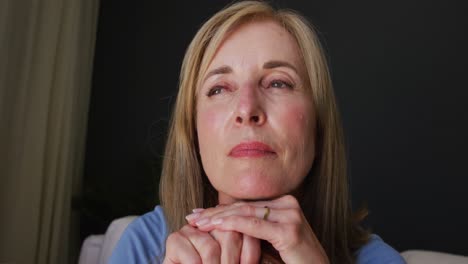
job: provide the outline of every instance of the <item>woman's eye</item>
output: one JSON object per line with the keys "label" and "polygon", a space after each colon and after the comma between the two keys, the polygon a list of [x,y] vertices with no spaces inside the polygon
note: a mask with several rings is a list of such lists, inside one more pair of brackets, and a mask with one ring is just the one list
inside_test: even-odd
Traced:
{"label": "woman's eye", "polygon": [[212,88],[208,91],[207,96],[210,97],[214,95],[220,94],[224,88],[225,87],[220,86],[216,86]]}
{"label": "woman's eye", "polygon": [[271,82],[270,81],[269,87],[276,88],[289,88],[289,89],[293,88],[293,85],[287,82],[279,80],[275,80]]}

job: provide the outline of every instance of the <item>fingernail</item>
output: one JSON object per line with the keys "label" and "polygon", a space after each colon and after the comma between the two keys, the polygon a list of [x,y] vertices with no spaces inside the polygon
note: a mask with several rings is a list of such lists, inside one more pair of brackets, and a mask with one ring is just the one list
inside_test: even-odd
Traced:
{"label": "fingernail", "polygon": [[204,218],[196,222],[197,227],[198,226],[202,226],[207,224],[211,221],[207,218]]}
{"label": "fingernail", "polygon": [[192,213],[197,213],[201,212],[205,210],[204,208],[196,208],[192,210],[194,212]]}
{"label": "fingernail", "polygon": [[216,218],[218,219],[213,219],[211,222],[212,224],[217,225],[221,224],[223,221],[223,219],[221,218]]}
{"label": "fingernail", "polygon": [[194,213],[190,214],[185,217],[187,221],[190,221],[196,219],[200,216],[200,213]]}

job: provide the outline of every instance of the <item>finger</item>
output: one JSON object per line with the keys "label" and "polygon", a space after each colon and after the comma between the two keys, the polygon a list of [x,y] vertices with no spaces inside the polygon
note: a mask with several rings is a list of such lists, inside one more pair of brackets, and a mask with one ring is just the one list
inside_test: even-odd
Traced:
{"label": "finger", "polygon": [[185,236],[195,249],[201,259],[202,263],[211,263],[215,264],[220,263],[221,250],[220,246],[216,240],[209,234],[201,231],[189,225],[185,225],[181,230],[182,235]]}
{"label": "finger", "polygon": [[166,241],[166,252],[163,264],[164,263],[203,263],[197,251],[189,240],[180,232],[175,232],[169,235]]}
{"label": "finger", "polygon": [[228,216],[232,215],[253,216],[264,219],[268,219],[272,221],[277,221],[280,219],[270,218],[269,216],[272,210],[269,206],[258,207],[250,203],[237,203],[230,206],[225,206],[222,208],[217,208],[214,210],[207,209],[202,212],[192,214],[187,216],[186,217],[190,225],[199,227],[208,225],[210,222],[210,218]]}
{"label": "finger", "polygon": [[226,264],[232,263],[235,264],[239,263],[241,255],[241,251],[243,246],[242,234],[235,232],[230,231],[212,230],[210,233],[218,243],[221,248],[221,255],[220,259],[221,263]]}
{"label": "finger", "polygon": [[192,226],[196,226],[195,224],[198,219],[209,217],[214,214],[221,212],[227,207],[230,205],[222,205],[220,204],[215,207],[209,208],[203,209],[205,208],[196,208],[191,211],[194,212],[190,214],[185,217],[188,223],[192,225]]}
{"label": "finger", "polygon": [[269,222],[278,223],[292,223],[290,224],[296,223],[298,224],[305,220],[302,211],[299,209],[280,209],[260,208],[247,204],[240,207],[237,207],[227,211],[222,212],[214,215],[210,218],[205,218],[201,219],[195,223],[201,231],[210,231],[214,229],[219,219],[225,218],[230,216],[253,217],[264,220]]}
{"label": "finger", "polygon": [[237,202],[233,204],[229,205],[219,205],[215,208],[199,209],[194,209],[192,214],[187,215],[186,219],[191,226],[199,226],[200,224],[196,224],[202,219],[208,218],[221,212],[234,209],[239,207],[243,207],[247,205],[251,205],[256,207],[263,208],[266,206],[272,209],[300,209],[299,203],[295,197],[291,195],[286,195],[276,199],[267,201],[244,202]]}
{"label": "finger", "polygon": [[261,255],[260,240],[256,238],[243,234],[243,240],[241,253],[240,262],[241,264],[252,263],[259,263]]}
{"label": "finger", "polygon": [[271,200],[249,202],[247,203],[258,207],[263,207],[268,206],[269,208],[280,209],[295,208],[299,208],[300,206],[297,200],[294,196],[290,195],[285,195],[278,198]]}
{"label": "finger", "polygon": [[271,222],[260,219],[256,217],[248,217],[233,215],[222,218],[219,218],[217,222],[212,226],[216,229],[227,231],[234,231],[242,233],[259,239],[266,240],[273,244],[275,242],[282,239],[284,229],[280,227],[281,224]]}
{"label": "finger", "polygon": [[226,211],[216,214],[211,217],[211,222],[216,222],[218,218],[223,218],[229,216],[235,215],[249,217],[254,217],[271,222],[278,223],[295,223],[302,222],[305,218],[303,213],[301,209],[299,208],[275,209],[267,207],[256,207],[248,204],[243,206],[234,208],[231,210]]}
{"label": "finger", "polygon": [[[211,230],[206,228],[211,224],[209,218],[215,215],[218,215],[223,212],[237,209],[246,210],[242,211],[236,210],[237,213],[244,212],[239,215],[250,216],[254,216],[260,218],[265,218],[265,210],[254,210],[249,207],[250,206],[261,208],[267,207],[271,209],[296,209],[297,212],[302,212],[299,204],[297,200],[294,196],[290,195],[285,195],[274,200],[268,201],[246,202],[239,202],[229,205],[219,205],[215,208],[199,209],[194,209],[194,213],[186,216],[187,221],[190,225],[199,227],[204,226],[204,230]],[[270,217],[268,214],[268,220],[276,222],[286,222],[287,215],[283,214],[273,214],[277,217]],[[236,214],[234,213],[228,213],[224,215],[231,215]]]}
{"label": "finger", "polygon": [[271,201],[247,202],[237,202],[230,205],[218,205],[213,208],[208,208],[204,209],[200,208],[196,208],[192,210],[193,212],[185,217],[188,223],[193,226],[199,226],[200,223],[197,225],[200,219],[204,219],[220,213],[224,211],[234,209],[238,207],[243,207],[250,204],[251,205],[264,208],[266,206],[273,208],[281,208],[283,202],[284,204],[284,199],[279,199]]}

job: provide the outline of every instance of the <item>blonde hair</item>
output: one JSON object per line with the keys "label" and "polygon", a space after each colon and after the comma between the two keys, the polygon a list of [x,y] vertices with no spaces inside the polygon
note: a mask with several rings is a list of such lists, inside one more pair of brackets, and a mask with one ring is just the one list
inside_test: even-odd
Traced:
{"label": "blonde hair", "polygon": [[279,24],[295,38],[303,58],[310,88],[315,108],[317,125],[316,140],[316,157],[311,170],[303,184],[303,193],[299,201],[306,217],[332,263],[354,263],[353,252],[368,240],[368,233],[360,228],[358,222],[367,215],[365,210],[353,215],[351,209],[348,188],[344,139],[326,59],[315,31],[302,16],[290,10],[276,10],[266,3],[257,1],[244,1],[232,5],[218,12],[205,23],[197,33],[187,49],[181,68],[179,90],[172,117],[165,152],[160,187],[160,196],[170,230],[178,230],[186,223],[184,217],[194,208],[215,206],[217,201],[217,195],[203,171],[197,145],[196,119],[196,91],[201,78],[222,42],[228,34],[242,24],[260,20],[272,20]]}

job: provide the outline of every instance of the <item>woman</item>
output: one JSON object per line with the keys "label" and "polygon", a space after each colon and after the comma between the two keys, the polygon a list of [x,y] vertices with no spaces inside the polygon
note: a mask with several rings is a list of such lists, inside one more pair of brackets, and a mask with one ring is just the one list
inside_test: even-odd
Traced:
{"label": "woman", "polygon": [[359,227],[359,222],[365,215],[365,211],[352,215],[348,194],[343,137],[326,61],[316,35],[304,18],[291,11],[275,10],[264,2],[247,1],[235,4],[219,12],[203,25],[190,44],[182,65],[179,90],[165,152],[160,189],[162,206],[142,216],[129,225],[113,253],[110,263],[239,263],[277,262],[294,263],[405,263],[399,254],[375,235],[371,235]]}

